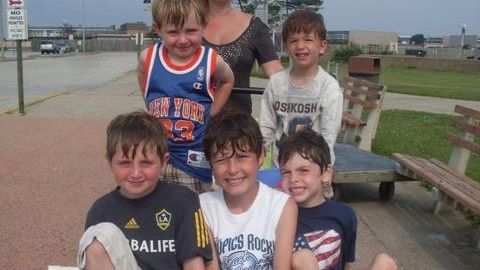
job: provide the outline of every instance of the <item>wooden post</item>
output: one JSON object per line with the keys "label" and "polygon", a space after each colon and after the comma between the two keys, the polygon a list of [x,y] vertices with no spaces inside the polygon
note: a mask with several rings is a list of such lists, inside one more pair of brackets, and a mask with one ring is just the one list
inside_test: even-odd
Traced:
{"label": "wooden post", "polygon": [[19,107],[19,111],[20,115],[25,113],[24,108],[24,98],[23,77],[23,66],[22,45],[22,41],[17,39],[16,44],[17,65],[17,79],[18,93]]}
{"label": "wooden post", "polygon": [[[462,174],[464,174],[467,166],[470,155],[470,151],[464,148],[456,146],[455,145],[450,156],[448,164],[449,167],[461,173]],[[463,131],[461,131],[461,132],[458,136],[472,143],[474,139],[474,135]],[[464,122],[467,124],[474,124],[474,119],[470,117],[465,117]]]}

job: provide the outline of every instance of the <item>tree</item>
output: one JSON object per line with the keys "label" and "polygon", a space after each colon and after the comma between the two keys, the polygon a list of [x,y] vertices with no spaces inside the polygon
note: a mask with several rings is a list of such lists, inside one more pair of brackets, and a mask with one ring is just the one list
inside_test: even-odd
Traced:
{"label": "tree", "polygon": [[425,38],[423,34],[417,34],[413,35],[410,39],[410,44],[413,45],[423,45],[425,41]]}
{"label": "tree", "polygon": [[[310,9],[318,12],[323,4],[324,0],[282,0],[278,1],[274,0],[267,0],[268,4],[268,22],[269,26],[273,26],[278,25],[282,18],[296,10],[301,9]],[[259,4],[263,4],[265,0],[239,0],[243,11],[252,14],[254,14],[256,8]]]}
{"label": "tree", "polygon": [[342,46],[341,48],[334,51],[333,54],[332,59],[334,62],[341,63],[346,63],[351,56],[355,56],[360,54],[362,53],[361,48],[357,45],[352,43],[346,46]]}

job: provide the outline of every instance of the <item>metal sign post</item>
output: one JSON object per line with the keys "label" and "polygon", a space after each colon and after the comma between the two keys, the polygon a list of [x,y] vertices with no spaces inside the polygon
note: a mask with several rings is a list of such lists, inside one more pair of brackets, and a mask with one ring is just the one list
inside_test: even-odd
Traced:
{"label": "metal sign post", "polygon": [[24,114],[24,98],[23,75],[23,67],[22,44],[22,40],[27,40],[28,38],[26,11],[24,1],[26,0],[7,0],[7,18],[8,40],[16,40],[17,66],[17,83],[18,87],[19,109],[19,114]]}

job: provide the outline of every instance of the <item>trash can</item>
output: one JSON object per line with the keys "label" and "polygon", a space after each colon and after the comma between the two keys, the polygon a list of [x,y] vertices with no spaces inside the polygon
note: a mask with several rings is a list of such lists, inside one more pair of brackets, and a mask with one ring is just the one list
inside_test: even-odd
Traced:
{"label": "trash can", "polygon": [[349,76],[367,80],[372,82],[379,83],[379,79],[381,64],[379,57],[361,56],[353,56],[349,58],[347,65],[348,69],[348,74]]}

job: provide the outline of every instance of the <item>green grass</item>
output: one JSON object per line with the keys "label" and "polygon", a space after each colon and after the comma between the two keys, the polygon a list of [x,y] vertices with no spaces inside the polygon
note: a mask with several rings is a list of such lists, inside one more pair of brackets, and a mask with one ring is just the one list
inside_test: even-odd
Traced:
{"label": "green grass", "polygon": [[470,74],[447,71],[437,71],[414,68],[400,68],[391,67],[387,68],[383,68],[380,77],[380,82],[388,87],[388,92],[392,92],[405,94],[436,97],[456,99],[480,101],[480,76],[477,74]]}
{"label": "green grass", "polygon": [[[453,145],[447,141],[444,136],[448,132],[456,134],[457,130],[449,125],[450,120],[460,117],[441,114],[437,114],[399,110],[382,111],[377,132],[372,147],[373,152],[386,156],[391,156],[391,154],[396,152],[426,158],[435,158],[447,163]],[[474,180],[480,183],[480,158],[472,153],[465,174]],[[480,215],[473,214],[471,211],[467,211],[464,216],[474,224],[480,224]],[[480,138],[477,138],[475,143],[480,144]]]}
{"label": "green grass", "polygon": [[[450,126],[449,122],[456,117],[448,115],[398,110],[382,111],[378,128],[374,142],[373,141],[372,151],[385,156],[389,156],[393,153],[397,152],[427,158],[435,158],[447,163],[453,145],[445,139],[445,134],[448,132],[455,134],[457,133],[457,129]],[[465,174],[476,181],[480,183],[480,158],[472,154]],[[479,139],[476,143],[480,143]]]}

